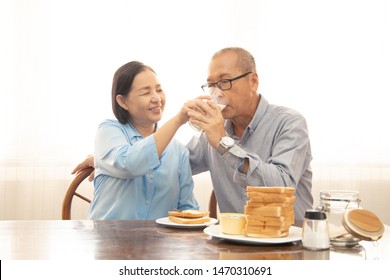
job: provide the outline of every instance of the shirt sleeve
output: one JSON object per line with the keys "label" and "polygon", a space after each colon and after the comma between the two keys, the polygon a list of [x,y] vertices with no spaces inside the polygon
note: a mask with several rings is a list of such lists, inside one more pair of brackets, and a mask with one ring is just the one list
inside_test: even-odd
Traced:
{"label": "shirt sleeve", "polygon": [[[306,123],[303,117],[297,116],[286,120],[280,127],[275,138],[271,153],[268,159],[262,160],[257,153],[247,152],[245,149],[235,145],[224,156],[226,161],[233,167],[234,171],[233,180],[238,184],[242,186],[252,185],[263,186],[270,186],[274,185],[281,186],[296,186],[298,183],[303,173],[308,167],[312,158],[310,151],[310,145]],[[247,158],[249,161],[249,166],[247,174],[243,173],[244,160]]]}
{"label": "shirt sleeve", "polygon": [[183,146],[184,150],[182,154],[180,168],[179,172],[180,194],[178,208],[179,210],[194,209],[199,209],[199,206],[194,196],[193,191],[194,185],[189,158],[189,152],[187,148]]}
{"label": "shirt sleeve", "polygon": [[130,143],[130,139],[125,127],[118,123],[112,122],[104,122],[99,126],[95,140],[95,162],[98,175],[99,174],[103,174],[123,179],[131,179],[148,173],[155,168],[160,165],[160,160],[158,156],[154,137],[153,135],[140,139],[134,143]]}
{"label": "shirt sleeve", "polygon": [[209,147],[208,143],[205,137],[201,137],[202,134],[197,134],[199,135],[194,135],[187,145],[188,150],[189,148],[190,154],[190,161],[192,173],[194,175],[204,172],[208,171],[209,170],[209,166],[207,160],[208,156],[207,155],[207,150]]}

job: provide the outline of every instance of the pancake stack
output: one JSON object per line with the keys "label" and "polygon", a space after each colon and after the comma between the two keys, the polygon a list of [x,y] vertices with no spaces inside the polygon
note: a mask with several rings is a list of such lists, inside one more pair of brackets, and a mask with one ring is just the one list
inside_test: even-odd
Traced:
{"label": "pancake stack", "polygon": [[288,236],[290,227],[294,222],[294,203],[296,199],[294,195],[295,189],[291,187],[261,187],[247,186],[247,195],[249,199],[246,204],[244,212],[247,216],[247,222],[244,231],[245,234],[250,237],[254,237],[275,238]]}

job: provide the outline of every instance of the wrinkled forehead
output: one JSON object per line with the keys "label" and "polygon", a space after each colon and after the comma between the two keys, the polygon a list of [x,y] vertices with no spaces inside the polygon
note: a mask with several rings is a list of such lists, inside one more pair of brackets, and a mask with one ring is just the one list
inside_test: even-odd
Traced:
{"label": "wrinkled forehead", "polygon": [[225,78],[230,78],[234,76],[239,72],[237,60],[238,57],[236,53],[232,52],[230,52],[226,53],[220,54],[212,58],[209,65],[208,71],[208,75],[207,80],[217,80]]}

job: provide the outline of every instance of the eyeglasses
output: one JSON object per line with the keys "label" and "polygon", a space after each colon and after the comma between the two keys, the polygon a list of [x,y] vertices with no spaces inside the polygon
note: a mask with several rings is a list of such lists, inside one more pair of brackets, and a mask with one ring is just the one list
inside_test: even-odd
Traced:
{"label": "eyeglasses", "polygon": [[246,73],[231,79],[222,79],[215,83],[208,83],[201,86],[202,90],[205,92],[211,91],[212,92],[215,88],[216,85],[222,91],[228,90],[232,88],[232,81],[234,81],[242,78],[252,73],[253,72],[248,72]]}

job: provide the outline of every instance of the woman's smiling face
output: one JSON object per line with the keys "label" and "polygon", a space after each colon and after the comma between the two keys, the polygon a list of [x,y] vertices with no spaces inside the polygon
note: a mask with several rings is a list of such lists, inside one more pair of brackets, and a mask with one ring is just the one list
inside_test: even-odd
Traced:
{"label": "woman's smiling face", "polygon": [[140,126],[145,127],[155,125],[162,118],[162,114],[164,110],[166,99],[165,94],[161,86],[155,73],[148,69],[145,70],[136,75],[133,82],[131,90],[124,101],[128,108],[126,108],[130,115],[130,121],[135,127]]}

